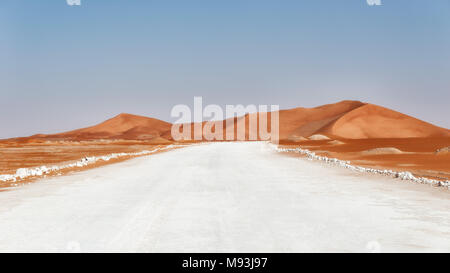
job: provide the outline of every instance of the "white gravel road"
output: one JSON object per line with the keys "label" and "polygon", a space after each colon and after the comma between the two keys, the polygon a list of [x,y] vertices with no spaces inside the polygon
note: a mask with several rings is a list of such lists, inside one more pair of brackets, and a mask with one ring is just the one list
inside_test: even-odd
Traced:
{"label": "white gravel road", "polygon": [[70,251],[93,252],[101,251],[112,252],[360,252],[372,251],[393,252],[403,251],[412,252],[432,251],[450,252],[450,193],[422,185],[418,185],[380,176],[354,173],[350,171],[276,153],[264,143],[220,143],[194,146],[131,160],[62,177],[47,179],[26,186],[0,193],[0,251],[66,252]]}

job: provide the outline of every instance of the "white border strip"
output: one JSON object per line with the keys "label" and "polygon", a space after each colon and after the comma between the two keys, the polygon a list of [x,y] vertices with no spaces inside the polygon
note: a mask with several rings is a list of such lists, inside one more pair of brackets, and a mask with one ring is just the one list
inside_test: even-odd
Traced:
{"label": "white border strip", "polygon": [[302,155],[305,155],[307,159],[321,161],[333,165],[349,169],[353,171],[371,173],[378,174],[409,181],[422,184],[426,184],[438,187],[442,187],[450,189],[450,180],[442,181],[420,177],[416,177],[411,173],[406,171],[404,172],[398,172],[391,170],[382,170],[350,165],[350,161],[345,161],[334,158],[330,158],[316,155],[315,153],[310,151],[306,149],[298,148],[281,148],[274,144],[270,144],[271,147],[278,152],[291,152],[298,153]]}
{"label": "white border strip", "polygon": [[127,156],[140,156],[152,154],[156,152],[166,150],[175,147],[181,147],[185,145],[169,145],[164,147],[158,147],[155,149],[150,151],[146,150],[140,152],[128,153],[113,153],[109,155],[101,156],[85,157],[73,163],[68,164],[64,165],[56,165],[51,167],[43,166],[32,168],[23,168],[17,169],[15,174],[8,175],[0,175],[0,182],[14,182],[30,177],[37,177],[53,173],[64,169],[78,167],[84,167],[95,163],[99,161],[107,161]]}

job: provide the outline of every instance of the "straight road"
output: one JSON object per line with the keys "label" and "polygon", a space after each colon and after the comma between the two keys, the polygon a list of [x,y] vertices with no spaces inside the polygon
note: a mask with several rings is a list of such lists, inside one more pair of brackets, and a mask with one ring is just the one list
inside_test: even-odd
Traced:
{"label": "straight road", "polygon": [[389,178],[355,173],[348,170],[275,153],[266,143],[239,142],[235,143],[218,143],[193,146],[127,161],[62,177],[47,179],[26,186],[0,193],[0,251],[107,252],[291,252],[441,251],[450,252],[450,193],[422,185],[418,185]]}

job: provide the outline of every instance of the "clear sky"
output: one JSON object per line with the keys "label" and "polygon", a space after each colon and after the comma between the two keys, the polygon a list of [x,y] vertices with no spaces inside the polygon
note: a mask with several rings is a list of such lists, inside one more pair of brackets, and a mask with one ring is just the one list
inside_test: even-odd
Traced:
{"label": "clear sky", "polygon": [[65,0],[1,0],[0,6],[0,138],[59,132],[95,124],[122,112],[144,115],[171,121],[170,112],[175,104],[193,104],[193,96],[203,96],[204,104],[279,104],[282,109],[301,106],[310,107],[347,99],[360,100],[377,104],[411,115],[440,126],[450,128],[450,0],[382,0],[382,6],[369,6],[365,0],[233,0],[81,0],[81,6],[68,6]]}

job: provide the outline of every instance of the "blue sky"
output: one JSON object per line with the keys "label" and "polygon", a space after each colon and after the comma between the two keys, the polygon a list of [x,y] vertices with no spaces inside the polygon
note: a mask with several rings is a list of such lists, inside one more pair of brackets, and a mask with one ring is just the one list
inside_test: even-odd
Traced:
{"label": "blue sky", "polygon": [[282,109],[301,106],[310,107],[347,99],[360,100],[382,105],[444,127],[450,128],[450,0],[383,0],[381,6],[368,6],[365,0],[163,0],[156,1],[142,0],[81,0],[81,6],[68,6],[65,0],[2,0],[0,4],[0,138],[64,131],[95,124],[122,112],[144,115],[171,121],[170,111],[175,104],[193,104],[193,96],[203,96],[204,104],[279,104]]}

